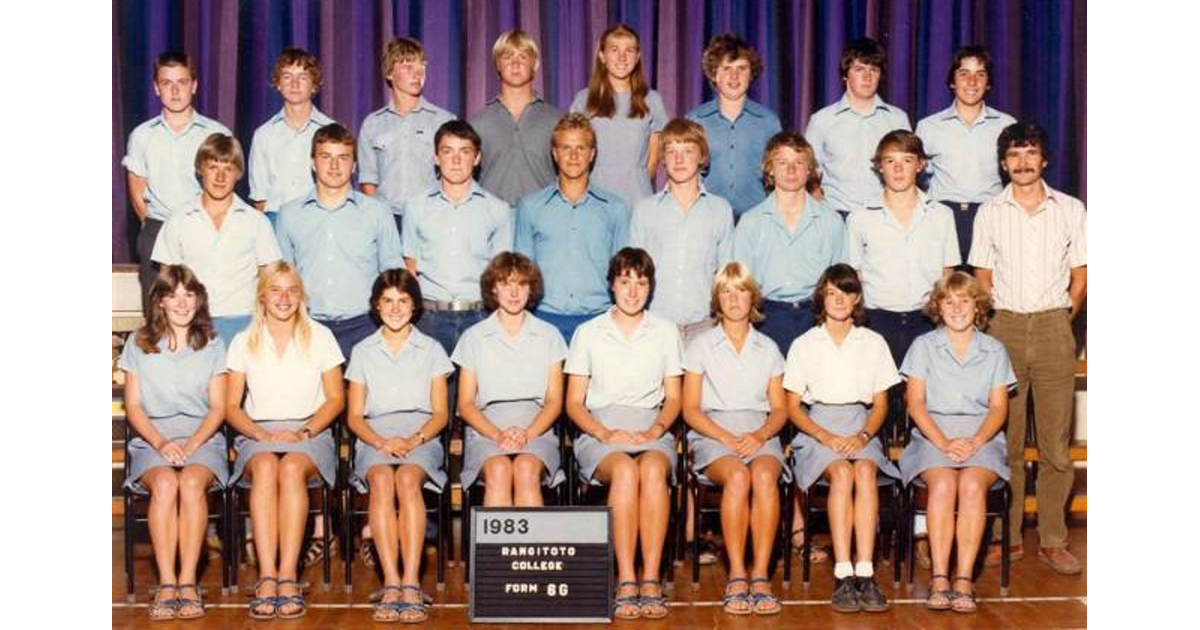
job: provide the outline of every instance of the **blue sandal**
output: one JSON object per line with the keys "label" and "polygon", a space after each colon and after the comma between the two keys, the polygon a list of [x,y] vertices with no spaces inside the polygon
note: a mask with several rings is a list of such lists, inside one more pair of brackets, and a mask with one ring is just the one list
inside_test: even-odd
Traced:
{"label": "blue sandal", "polygon": [[[389,604],[398,614],[397,620],[407,624],[422,623],[428,619],[428,614],[426,604],[426,596],[418,585],[403,585],[399,588],[402,592],[411,591],[417,593],[417,602],[412,602],[406,601],[394,602]],[[412,614],[405,615],[411,611]]]}
{"label": "blue sandal", "polygon": [[271,577],[263,577],[258,580],[254,586],[255,596],[248,602],[249,616],[253,619],[257,619],[261,620],[272,619],[277,616],[277,596],[261,597],[256,594],[263,584],[270,582],[278,584],[278,579]]}
{"label": "blue sandal", "polygon": [[747,585],[747,579],[742,577],[729,579],[726,585],[723,600],[723,608],[724,612],[734,615],[749,615],[753,612],[750,600],[750,595],[748,589],[740,592],[733,592],[733,588],[735,584]]}
{"label": "blue sandal", "polygon": [[[638,583],[630,581],[618,582],[617,593],[613,600],[614,612],[614,617],[621,620],[635,620],[641,617],[641,612],[639,602]],[[634,594],[620,595],[621,589],[633,588]]]}
{"label": "blue sandal", "polygon": [[[648,619],[661,619],[666,617],[669,611],[666,606],[666,598],[664,594],[664,586],[661,581],[653,580],[644,580],[639,583],[639,600],[638,604],[641,617]],[[659,590],[659,595],[647,595],[641,593],[641,589],[648,585],[657,587]]]}
{"label": "blue sandal", "polygon": [[[203,600],[203,593],[195,583],[177,584],[176,591],[176,617],[182,620],[195,619],[205,616],[206,612]],[[190,589],[194,590],[196,594],[196,598],[184,598],[179,595],[183,589]]]}
{"label": "blue sandal", "polygon": [[165,598],[167,597],[160,598],[161,594],[166,591],[170,591],[177,596],[177,586],[172,584],[162,584],[150,590],[152,597],[148,612],[151,621],[159,621],[176,619],[178,615],[178,604],[179,600],[175,597]]}
{"label": "blue sandal", "polygon": [[[294,595],[279,595],[275,598],[276,614],[279,619],[296,619],[302,617],[306,614],[306,603],[303,594],[303,586],[295,580],[278,580],[278,586],[281,587],[285,585],[294,585],[298,588],[298,593]],[[296,607],[293,611],[287,613],[283,612],[283,607],[288,605]]]}
{"label": "blue sandal", "polygon": [[769,589],[771,582],[766,576],[750,579],[752,607],[753,613],[759,615],[770,615],[779,614],[782,610],[782,606],[778,597],[770,592],[765,592],[753,591],[754,584],[767,584]]}

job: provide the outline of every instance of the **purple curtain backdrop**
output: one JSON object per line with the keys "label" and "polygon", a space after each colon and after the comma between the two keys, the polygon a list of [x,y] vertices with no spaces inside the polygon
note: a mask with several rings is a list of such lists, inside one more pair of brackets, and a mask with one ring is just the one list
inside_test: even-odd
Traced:
{"label": "purple curtain backdrop", "polygon": [[304,48],[320,57],[326,82],[316,101],[323,111],[355,130],[365,115],[384,104],[386,93],[378,63],[383,43],[394,36],[412,36],[424,42],[429,60],[426,98],[463,117],[480,109],[499,89],[490,54],[496,35],[509,28],[522,27],[540,42],[542,62],[536,85],[548,100],[564,110],[587,81],[598,36],[610,25],[624,21],[641,35],[644,70],[674,116],[713,96],[700,70],[700,57],[708,38],[729,30],[740,34],[763,55],[766,68],[750,95],[778,112],[785,128],[803,130],[811,114],[843,93],[837,64],[844,44],[861,35],[876,37],[890,55],[881,95],[907,111],[912,123],[949,105],[952,97],[943,81],[954,49],[969,42],[987,46],[996,64],[988,104],[1049,129],[1053,156],[1047,178],[1053,186],[1086,199],[1086,3],[1081,0],[593,0],[211,0],[113,0],[113,153],[112,262],[132,262],[136,221],[127,200],[122,159],[127,136],[136,125],[159,112],[149,76],[154,56],[165,50],[182,49],[198,61],[200,80],[197,109],[231,127],[247,149],[254,129],[282,106],[268,82],[273,60],[285,45]]}

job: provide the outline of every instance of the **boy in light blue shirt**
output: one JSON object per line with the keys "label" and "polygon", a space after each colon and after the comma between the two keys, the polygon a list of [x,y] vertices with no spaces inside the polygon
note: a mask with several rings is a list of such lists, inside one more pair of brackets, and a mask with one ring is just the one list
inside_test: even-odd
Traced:
{"label": "boy in light blue shirt", "polygon": [[258,128],[253,135],[249,158],[249,174],[250,198],[257,209],[266,213],[273,225],[283,204],[306,194],[313,186],[311,150],[313,137],[318,129],[334,121],[317,109],[312,100],[322,85],[322,74],[317,57],[298,48],[285,48],[275,62],[271,82],[272,87],[278,90],[283,100],[283,108]]}
{"label": "boy in light blue shirt", "polygon": [[156,57],[153,70],[154,91],[162,103],[161,114],[137,126],[130,135],[126,154],[122,161],[127,173],[127,187],[131,203],[141,226],[136,245],[139,262],[139,279],[142,289],[143,310],[149,318],[150,308],[148,293],[158,272],[151,257],[158,234],[164,222],[174,214],[182,211],[200,195],[201,189],[195,175],[194,160],[198,148],[212,132],[233,135],[227,127],[198,113],[192,105],[198,85],[195,66],[188,54],[169,50]]}
{"label": "boy in light blue shirt", "polygon": [[456,118],[453,114],[426,101],[422,95],[426,77],[426,58],[422,43],[408,38],[395,38],[386,45],[382,62],[382,73],[390,89],[389,103],[369,115],[362,121],[358,146],[359,185],[362,192],[377,197],[388,206],[393,214],[397,229],[401,228],[405,200],[436,185],[437,181],[433,158],[435,150],[434,135],[441,125]]}

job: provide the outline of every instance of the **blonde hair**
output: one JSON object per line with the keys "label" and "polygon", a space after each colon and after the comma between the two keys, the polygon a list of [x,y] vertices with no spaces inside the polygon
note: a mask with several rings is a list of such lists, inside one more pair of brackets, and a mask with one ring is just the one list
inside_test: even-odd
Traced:
{"label": "blonde hair", "polygon": [[765,317],[761,310],[763,303],[763,297],[759,286],[749,269],[739,261],[732,261],[723,266],[713,278],[710,302],[711,314],[719,320],[724,319],[719,300],[720,293],[727,288],[748,290],[751,295],[751,309],[749,317],[751,323],[757,323],[763,321]]}
{"label": "blonde hair", "polygon": [[540,53],[536,41],[521,29],[512,29],[501,34],[494,44],[492,52],[494,64],[498,72],[501,57],[506,51],[514,50],[525,54],[532,59],[534,73],[538,70],[540,62]]}
{"label": "blonde hair", "polygon": [[311,321],[306,308],[307,296],[304,289],[303,281],[297,270],[288,263],[282,261],[273,266],[269,266],[260,274],[256,289],[256,298],[254,316],[247,338],[247,346],[250,354],[257,354],[262,346],[263,330],[265,329],[268,316],[264,302],[265,296],[273,281],[279,276],[285,274],[292,274],[300,291],[299,304],[293,323],[292,338],[303,353],[308,354],[312,333]]}
{"label": "blonde hair", "polygon": [[629,118],[643,118],[651,114],[646,99],[650,90],[645,77],[640,51],[640,39],[633,29],[623,24],[618,24],[605,31],[599,40],[593,62],[593,68],[588,87],[585,109],[589,117],[613,118],[616,114],[615,92],[609,79],[607,68],[601,59],[601,55],[609,39],[616,37],[625,37],[633,40],[639,51],[639,57],[629,78],[631,90],[630,106],[628,114]]}
{"label": "blonde hair", "polygon": [[704,127],[694,121],[684,118],[676,118],[669,121],[662,130],[661,135],[662,149],[665,155],[666,145],[671,142],[680,143],[691,143],[696,145],[700,152],[701,160],[700,165],[702,169],[709,164],[709,148]]}
{"label": "blonde hair", "polygon": [[382,75],[390,87],[391,81],[389,76],[394,65],[399,62],[412,61],[426,62],[423,45],[415,39],[401,37],[390,40],[385,46],[381,64]]}
{"label": "blonde hair", "polygon": [[936,282],[924,310],[936,326],[942,326],[943,320],[940,309],[940,302],[953,293],[964,293],[973,298],[975,305],[975,327],[980,330],[986,330],[990,319],[989,314],[992,309],[992,301],[990,296],[986,293],[978,280],[972,275],[962,271],[955,271],[949,276],[941,279]]}

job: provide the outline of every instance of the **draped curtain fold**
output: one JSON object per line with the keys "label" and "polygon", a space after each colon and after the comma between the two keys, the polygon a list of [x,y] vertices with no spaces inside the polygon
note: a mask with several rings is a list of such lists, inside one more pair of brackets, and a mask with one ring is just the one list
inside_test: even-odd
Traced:
{"label": "draped curtain fold", "polygon": [[[424,42],[428,59],[427,99],[465,118],[481,108],[499,89],[490,51],[497,35],[518,26],[536,38],[543,54],[536,86],[547,100],[565,111],[575,92],[587,85],[598,36],[610,25],[623,21],[640,33],[645,73],[674,117],[713,97],[701,69],[701,52],[710,37],[730,30],[739,34],[761,53],[766,68],[749,94],[778,113],[785,128],[803,130],[811,113],[840,97],[844,88],[837,71],[842,47],[864,34],[878,39],[889,54],[882,98],[906,110],[912,123],[949,105],[953,97],[944,82],[954,48],[971,43],[986,45],[996,65],[988,104],[1049,130],[1052,157],[1046,179],[1053,186],[1086,199],[1086,5],[1080,0],[329,0],[113,0],[113,262],[131,262],[136,225],[125,191],[125,172],[119,164],[128,135],[136,125],[159,112],[150,77],[154,57],[164,50],[181,49],[193,56],[199,66],[198,110],[232,128],[247,150],[253,130],[281,107],[279,95],[268,86],[272,64],[282,47],[299,46],[320,57],[325,84],[315,99],[319,108],[356,132],[365,115],[385,104],[386,92],[378,62],[384,42],[395,36],[412,36]],[[244,196],[248,186],[243,179],[237,191]]]}

